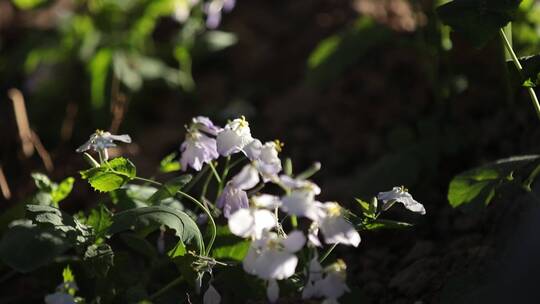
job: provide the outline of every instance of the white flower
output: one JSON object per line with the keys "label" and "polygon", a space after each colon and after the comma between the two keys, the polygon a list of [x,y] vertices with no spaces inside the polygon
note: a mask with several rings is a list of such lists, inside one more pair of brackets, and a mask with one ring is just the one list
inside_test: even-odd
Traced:
{"label": "white flower", "polygon": [[285,187],[292,190],[305,190],[310,192],[314,195],[319,195],[321,191],[321,189],[314,183],[309,180],[304,179],[292,178],[290,176],[284,175],[280,175],[282,176],[279,176],[280,181],[279,182]]}
{"label": "white flower", "polygon": [[338,243],[357,247],[361,240],[359,233],[352,224],[345,220],[345,219],[342,215],[342,208],[337,202],[328,202],[320,205],[322,212],[319,213],[319,218],[316,222],[322,233],[327,244],[336,244]]}
{"label": "white flower", "polygon": [[228,123],[222,131],[217,134],[217,149],[220,155],[224,156],[228,156],[237,152],[241,152],[246,145],[253,141],[248,123],[243,116],[242,117],[234,120]]}
{"label": "white flower", "polygon": [[314,221],[318,220],[320,211],[319,202],[315,201],[315,193],[308,189],[300,189],[298,190],[294,190],[281,198],[282,204],[281,209],[285,212],[291,215],[306,217]]}
{"label": "white flower", "polygon": [[260,239],[252,241],[250,248],[243,262],[243,267],[245,271],[258,277],[265,280],[280,280],[288,278],[294,274],[299,259],[294,254],[304,246],[306,239],[302,232],[295,230],[290,233],[287,238],[280,238],[275,232],[265,232]]}
{"label": "white flower", "polygon": [[342,260],[338,260],[338,261],[328,267],[324,270],[325,274],[324,278],[320,280],[315,284],[315,289],[320,290],[320,294],[326,298],[332,300],[336,300],[340,297],[346,292],[350,291],[346,283],[346,264]]}
{"label": "white flower", "polygon": [[108,160],[108,154],[107,149],[112,147],[116,147],[115,141],[120,141],[126,143],[131,143],[131,139],[129,135],[126,134],[122,135],[113,135],[109,132],[107,132],[100,130],[96,130],[90,137],[88,141],[75,150],[80,153],[82,153],[91,149],[99,153],[103,160]]}
{"label": "white flower", "polygon": [[187,170],[188,166],[192,167],[195,171],[200,171],[204,163],[208,163],[220,156],[217,152],[216,140],[205,135],[204,134],[193,129],[189,129],[185,141],[182,143],[180,148],[181,154],[180,162],[183,170]]}
{"label": "white flower", "polygon": [[279,286],[276,280],[269,280],[267,288],[267,296],[269,300],[270,303],[275,303],[279,297]]}
{"label": "white flower", "polygon": [[317,260],[312,260],[310,264],[310,270],[308,280],[302,294],[303,299],[322,297],[326,298],[324,303],[337,303],[337,299],[345,293],[350,291],[346,283],[346,265],[341,259],[323,270]]}
{"label": "white flower", "polygon": [[273,195],[265,194],[261,194],[259,195],[255,195],[251,197],[251,201],[254,205],[255,207],[267,209],[272,210],[280,207],[282,203],[281,202],[279,198],[279,197]]}
{"label": "white flower", "polygon": [[377,198],[383,201],[384,204],[382,208],[385,210],[389,209],[395,202],[401,202],[405,207],[411,211],[422,214],[422,215],[426,213],[424,206],[420,203],[413,199],[412,195],[408,193],[408,190],[402,186],[403,187],[393,187],[392,191],[382,192],[378,193]]}
{"label": "white flower", "polygon": [[275,227],[277,223],[274,214],[268,210],[251,208],[247,209],[242,208],[233,213],[229,218],[228,225],[231,233],[244,238],[249,238],[260,239],[264,231]]}
{"label": "white flower", "polygon": [[210,284],[208,288],[204,294],[203,299],[203,304],[219,304],[221,301],[221,297],[217,290]]}
{"label": "white flower", "polygon": [[71,295],[67,293],[61,292],[56,292],[52,294],[50,294],[45,296],[44,300],[46,304],[75,304],[75,298]]}

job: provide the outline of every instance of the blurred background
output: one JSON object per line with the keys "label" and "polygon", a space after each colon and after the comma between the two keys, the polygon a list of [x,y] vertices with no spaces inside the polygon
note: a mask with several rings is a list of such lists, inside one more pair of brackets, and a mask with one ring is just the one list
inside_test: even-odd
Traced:
{"label": "blurred background", "polygon": [[[279,139],[285,143],[283,155],[291,157],[298,172],[319,160],[323,168],[315,179],[323,190],[322,197],[351,205],[355,197],[367,198],[398,185],[406,185],[417,200],[425,204],[428,215],[422,218],[397,210],[394,216],[416,223],[416,227],[402,231],[384,231],[365,234],[359,250],[346,252],[351,265],[351,283],[360,290],[366,300],[376,303],[470,303],[484,282],[484,270],[501,258],[498,237],[512,234],[521,213],[526,213],[531,204],[512,205],[513,201],[497,200],[484,212],[468,213],[450,208],[446,196],[450,179],[458,173],[493,160],[519,154],[532,154],[540,152],[540,130],[528,97],[508,70],[500,40],[495,39],[479,51],[441,24],[433,9],[447,0],[237,0],[87,0],[0,0],[0,211],[1,232],[19,211],[15,211],[35,190],[30,174],[37,171],[46,173],[56,182],[68,176],[76,177],[85,164],[75,151],[96,128],[133,136],[134,143],[115,151],[132,159],[142,176],[156,176],[161,158],[177,150],[184,136],[184,126],[193,116],[204,115],[221,124],[242,114],[251,122],[252,134],[263,140]],[[540,6],[535,0],[524,0],[512,28],[514,46],[520,57],[540,52]],[[74,193],[60,206],[73,213],[96,204],[98,197],[78,178]]]}

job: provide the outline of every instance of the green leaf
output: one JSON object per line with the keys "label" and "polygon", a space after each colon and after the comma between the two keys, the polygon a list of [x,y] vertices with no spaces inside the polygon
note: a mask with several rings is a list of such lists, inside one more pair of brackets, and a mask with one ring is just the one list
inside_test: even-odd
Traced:
{"label": "green leaf", "polygon": [[63,269],[63,270],[62,274],[64,283],[75,282],[75,278],[69,265]]}
{"label": "green leaf", "polygon": [[106,97],[106,87],[110,68],[112,59],[112,51],[108,48],[101,48],[93,57],[88,64],[88,69],[90,74],[91,98],[92,107],[95,109],[99,109],[103,107],[105,103]]}
{"label": "green leaf", "polygon": [[448,193],[448,199],[452,207],[456,207],[473,202],[481,203],[487,206],[493,198],[498,187],[504,183],[512,182],[516,176],[521,176],[523,173],[528,174],[528,166],[534,164],[540,157],[536,155],[526,156],[513,157],[497,161],[487,165],[467,171],[456,176],[450,183]]}
{"label": "green leaf", "polygon": [[101,237],[112,224],[112,214],[105,205],[101,204],[98,208],[92,209],[88,218],[86,224],[92,227],[98,237]]}
{"label": "green leaf", "polygon": [[85,268],[89,271],[91,276],[105,277],[110,269],[113,265],[114,254],[111,247],[107,244],[104,243],[100,244],[94,244],[87,247],[83,260],[85,264]]}
{"label": "green leaf", "polygon": [[155,230],[164,225],[174,230],[182,242],[187,243],[195,243],[201,253],[204,249],[204,245],[201,233],[195,222],[185,213],[179,210],[163,206],[153,206],[141,208],[131,209],[116,214],[113,218],[113,223],[108,232],[112,234],[128,230],[132,230],[139,231],[143,230],[147,232]]}
{"label": "green leaf", "polygon": [[180,256],[184,256],[187,252],[185,245],[182,241],[179,241],[176,246],[171,249],[167,254],[170,258],[175,258]]}
{"label": "green leaf", "polygon": [[227,226],[218,226],[217,229],[216,241],[215,242],[211,252],[211,256],[216,259],[242,261],[247,254],[248,250],[249,250],[250,242],[240,238],[232,234]]}
{"label": "green leaf", "polygon": [[479,48],[483,47],[486,43],[497,35],[498,31],[512,21],[518,9],[521,0],[455,0],[437,8],[437,13],[444,24],[448,25],[456,32],[468,40],[474,47]]}
{"label": "green leaf", "polygon": [[71,193],[75,179],[73,177],[69,177],[65,179],[56,187],[55,187],[51,193],[52,199],[52,201],[56,204],[63,200]]}
{"label": "green leaf", "polygon": [[88,179],[90,184],[96,191],[109,192],[117,189],[121,187],[136,176],[136,169],[133,163],[127,159],[122,157],[118,157],[108,162],[103,164],[99,167],[86,170],[80,172],[82,179]]}
{"label": "green leaf", "polygon": [[171,153],[161,160],[160,165],[160,172],[164,173],[168,173],[178,171],[181,169],[181,165],[179,161],[175,161],[176,156],[177,158],[177,153]]}
{"label": "green leaf", "polygon": [[66,239],[64,233],[49,227],[42,227],[29,224],[23,224],[11,227],[4,235],[0,243],[0,259],[7,265],[20,272],[27,273],[52,262],[54,258],[60,255],[70,247],[70,243]]}
{"label": "green leaf", "polygon": [[47,0],[12,0],[13,4],[15,4],[16,7],[22,10],[28,10],[33,9],[47,2]]}
{"label": "green leaf", "polygon": [[364,216],[370,218],[375,218],[377,209],[377,199],[374,197],[371,202],[372,203],[368,203],[358,198],[355,199],[360,206],[362,210]]}
{"label": "green leaf", "polygon": [[49,178],[44,174],[36,172],[35,172],[31,174],[31,176],[34,180],[34,182],[37,188],[42,191],[51,192],[53,187],[53,184]]}
{"label": "green leaf", "polygon": [[164,184],[148,199],[148,203],[152,205],[158,203],[163,200],[169,198],[174,197],[178,191],[182,189],[185,185],[191,181],[192,177],[191,175],[182,175],[173,179],[168,181]]}
{"label": "green leaf", "polygon": [[370,230],[391,229],[400,229],[407,228],[413,226],[413,225],[409,223],[391,220],[381,219],[374,219],[376,220],[369,221],[361,226],[362,231],[363,230]]}
{"label": "green leaf", "polygon": [[27,216],[36,224],[40,226],[51,227],[66,234],[66,237],[74,243],[72,244],[82,244],[87,242],[91,236],[91,234],[88,227],[80,223],[77,219],[55,207],[40,205],[26,205],[27,212]]}

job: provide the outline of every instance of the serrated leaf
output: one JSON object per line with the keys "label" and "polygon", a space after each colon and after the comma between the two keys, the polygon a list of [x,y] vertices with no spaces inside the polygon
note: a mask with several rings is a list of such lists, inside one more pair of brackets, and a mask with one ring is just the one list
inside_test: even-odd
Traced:
{"label": "serrated leaf", "polygon": [[0,259],[7,265],[20,272],[26,273],[48,264],[55,258],[67,250],[71,244],[67,241],[63,232],[54,229],[50,227],[43,227],[32,225],[18,225],[12,227],[4,234],[0,243]]}
{"label": "serrated leaf", "polygon": [[185,213],[179,210],[163,206],[152,206],[142,208],[130,209],[116,214],[113,218],[113,223],[108,232],[112,234],[128,230],[135,230],[153,231],[163,225],[175,230],[177,236],[185,243],[194,243],[202,253],[204,250],[204,245],[201,233],[195,222]]}
{"label": "serrated leaf", "polygon": [[192,177],[191,175],[182,175],[169,181],[164,184],[148,199],[148,204],[155,204],[165,199],[170,198],[175,196],[178,191],[182,189],[185,185],[191,181]]}
{"label": "serrated leaf", "polygon": [[107,244],[104,243],[100,244],[95,244],[88,246],[85,252],[83,260],[85,264],[86,268],[90,272],[91,276],[96,276],[105,277],[110,269],[113,265],[114,254],[111,247]]}
{"label": "serrated leaf", "polygon": [[122,157],[118,157],[108,162],[103,164],[99,167],[93,168],[80,172],[82,178],[88,180],[90,184],[95,190],[103,192],[109,192],[118,189],[136,176],[136,169],[132,162],[127,159]]}
{"label": "serrated leaf", "polygon": [[444,24],[448,25],[455,31],[465,38],[476,48],[481,48],[498,33],[498,31],[512,21],[518,9],[521,0],[455,0],[437,8],[437,13]]}
{"label": "serrated leaf", "polygon": [[26,205],[28,219],[29,217],[35,224],[53,228],[66,234],[66,237],[76,244],[81,244],[87,242],[91,235],[88,227],[80,223],[77,219],[55,207],[40,205]]}

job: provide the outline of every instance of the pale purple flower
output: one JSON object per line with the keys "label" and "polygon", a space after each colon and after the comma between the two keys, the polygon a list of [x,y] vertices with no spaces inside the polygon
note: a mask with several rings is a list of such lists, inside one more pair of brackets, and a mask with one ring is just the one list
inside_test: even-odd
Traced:
{"label": "pale purple flower", "polygon": [[253,165],[258,170],[262,177],[264,182],[273,181],[278,181],[278,174],[282,169],[282,165],[278,155],[281,149],[281,146],[279,142],[267,142],[263,145],[258,139],[254,139],[252,142],[245,146],[243,150],[247,157],[252,161]]}
{"label": "pale purple flower", "polygon": [[223,209],[223,215],[227,218],[236,211],[241,208],[249,208],[249,203],[246,191],[244,191],[255,187],[259,181],[258,171],[250,165],[246,165],[241,171],[228,182],[217,200],[217,207]]}
{"label": "pale purple flower", "polygon": [[122,135],[114,135],[109,132],[104,131],[100,130],[96,130],[90,137],[88,141],[75,150],[80,153],[82,153],[91,149],[99,153],[102,160],[108,160],[108,148],[116,147],[114,141],[118,141],[126,143],[131,143],[131,139],[129,135],[126,134]]}
{"label": "pale purple flower", "polygon": [[216,135],[224,129],[222,128],[214,125],[212,121],[207,117],[201,116],[197,116],[192,119],[192,127],[209,134],[214,136],[218,136]]}
{"label": "pale purple flower", "polygon": [[208,28],[213,29],[217,28],[221,22],[222,16],[222,12],[229,12],[234,8],[236,0],[212,0],[204,5],[204,11],[207,15],[206,24]]}
{"label": "pale purple flower", "polygon": [[63,292],[56,292],[52,294],[50,294],[45,296],[44,301],[47,304],[76,304],[75,299],[73,296],[67,293]]}
{"label": "pale purple flower", "polygon": [[192,129],[190,129],[186,135],[186,140],[182,143],[180,148],[181,154],[180,162],[183,170],[186,171],[189,165],[193,170],[200,171],[204,163],[208,163],[220,156],[217,152],[216,140],[207,136],[202,133]]}
{"label": "pale purple flower", "polygon": [[230,182],[224,187],[222,192],[218,198],[216,204],[217,207],[223,210],[223,215],[227,218],[229,218],[231,214],[242,208],[249,208],[249,203],[247,193],[243,190],[236,187]]}

